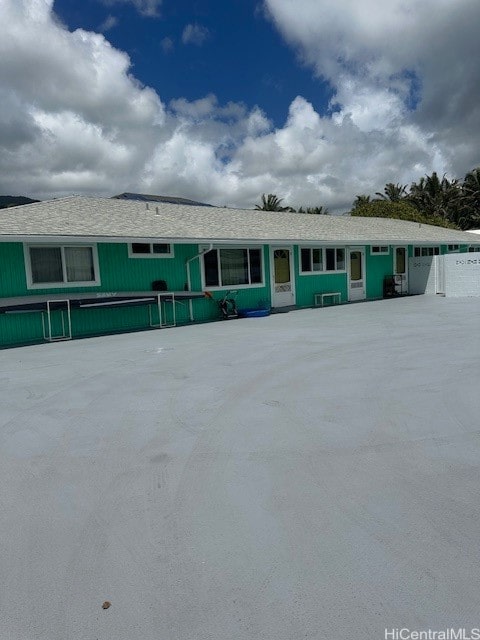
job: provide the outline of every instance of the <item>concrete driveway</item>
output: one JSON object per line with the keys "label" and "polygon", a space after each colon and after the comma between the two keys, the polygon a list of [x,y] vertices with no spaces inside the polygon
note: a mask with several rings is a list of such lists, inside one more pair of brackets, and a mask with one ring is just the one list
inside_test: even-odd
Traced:
{"label": "concrete driveway", "polygon": [[418,297],[293,312],[274,316],[20,348],[0,351],[0,548],[0,637],[5,640],[296,640],[306,638],[336,640],[384,640],[386,629],[435,630],[480,627],[480,300]]}

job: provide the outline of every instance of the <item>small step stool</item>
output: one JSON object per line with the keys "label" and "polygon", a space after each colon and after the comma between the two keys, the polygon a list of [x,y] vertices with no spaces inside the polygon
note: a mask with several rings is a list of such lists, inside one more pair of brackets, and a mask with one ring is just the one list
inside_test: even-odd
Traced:
{"label": "small step stool", "polygon": [[314,293],[314,306],[319,306],[324,307],[325,299],[332,298],[332,304],[341,304],[341,292],[325,292],[323,293]]}

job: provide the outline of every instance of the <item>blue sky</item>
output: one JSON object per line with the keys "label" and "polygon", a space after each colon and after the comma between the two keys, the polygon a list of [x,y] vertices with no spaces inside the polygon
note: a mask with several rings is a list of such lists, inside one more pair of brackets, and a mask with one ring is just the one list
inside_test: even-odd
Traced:
{"label": "blue sky", "polygon": [[333,212],[348,212],[356,195],[379,192],[387,182],[408,184],[433,171],[459,178],[480,164],[478,132],[480,128],[480,38],[480,2],[474,0],[203,0],[0,0],[0,193],[45,198],[74,194],[111,195],[125,191],[182,196],[216,204],[252,208],[264,193],[275,193],[291,206],[326,206]]}
{"label": "blue sky", "polygon": [[[298,94],[309,100],[317,111],[326,111],[331,94],[329,84],[313,76],[311,71],[288,45],[276,29],[257,0],[209,0],[205,1],[177,0],[159,5],[157,17],[141,15],[132,4],[105,5],[97,0],[55,0],[55,11],[70,29],[81,28],[94,31],[104,30],[105,35],[114,46],[128,53],[131,59],[133,73],[142,83],[154,87],[162,100],[167,102],[182,97],[192,101],[213,93],[220,103],[243,102],[249,107],[260,106],[276,126],[284,125],[290,104]],[[192,41],[182,42],[182,36],[190,24],[192,28]]]}

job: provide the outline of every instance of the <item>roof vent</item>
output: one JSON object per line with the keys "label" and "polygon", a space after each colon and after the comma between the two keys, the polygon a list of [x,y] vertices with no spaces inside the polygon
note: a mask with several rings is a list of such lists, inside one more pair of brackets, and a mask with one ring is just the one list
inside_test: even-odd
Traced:
{"label": "roof vent", "polygon": [[146,206],[146,210],[149,210],[149,204],[147,201]]}

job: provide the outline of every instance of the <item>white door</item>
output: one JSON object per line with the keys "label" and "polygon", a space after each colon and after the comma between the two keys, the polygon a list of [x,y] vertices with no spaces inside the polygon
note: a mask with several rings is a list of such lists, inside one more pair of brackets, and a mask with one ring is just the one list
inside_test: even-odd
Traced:
{"label": "white door", "polygon": [[349,300],[352,301],[362,300],[366,298],[365,260],[365,253],[363,248],[350,248],[349,253]]}
{"label": "white door", "polygon": [[393,258],[394,262],[393,269],[395,285],[395,293],[400,295],[408,293],[408,272],[407,247],[403,246],[394,247],[394,254]]}
{"label": "white door", "polygon": [[271,254],[272,305],[272,307],[277,307],[290,306],[295,304],[294,287],[292,251],[290,247],[271,247]]}

